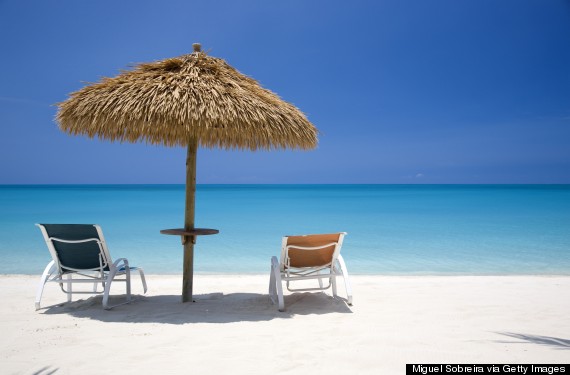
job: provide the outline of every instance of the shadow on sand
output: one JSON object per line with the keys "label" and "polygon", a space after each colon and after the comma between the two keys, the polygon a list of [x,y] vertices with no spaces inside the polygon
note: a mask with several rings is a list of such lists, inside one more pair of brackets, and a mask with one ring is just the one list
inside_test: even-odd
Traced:
{"label": "shadow on sand", "polygon": [[564,350],[570,350],[570,340],[566,339],[544,336],[533,335],[525,334],[512,333],[508,332],[496,332],[498,334],[510,337],[521,341],[497,341],[503,343],[521,343],[525,342],[530,343],[541,345],[548,346],[558,349]]}
{"label": "shadow on sand", "polygon": [[33,375],[50,375],[55,374],[58,370],[58,368],[51,368],[50,366],[46,366],[37,371],[33,372]]}
{"label": "shadow on sand", "polygon": [[[180,295],[138,296],[131,304],[118,306],[110,310],[102,310],[101,295],[85,299],[48,307],[43,309],[45,314],[68,314],[75,317],[92,319],[107,322],[157,323],[172,324],[201,323],[225,323],[249,321],[269,321],[275,319],[290,318],[295,315],[342,313],[353,313],[343,300],[334,298],[322,292],[320,293],[296,293],[285,296],[286,312],[278,312],[276,305],[271,304],[268,295],[252,293],[234,293],[230,294],[216,293],[200,295],[195,295],[195,303],[180,303]],[[125,296],[114,296],[109,299],[111,304],[120,302]]]}

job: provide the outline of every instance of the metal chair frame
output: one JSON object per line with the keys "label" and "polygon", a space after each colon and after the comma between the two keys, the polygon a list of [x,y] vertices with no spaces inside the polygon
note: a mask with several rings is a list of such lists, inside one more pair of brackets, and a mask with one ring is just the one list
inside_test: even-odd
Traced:
{"label": "metal chair frame", "polygon": [[[338,298],[336,277],[342,277],[344,282],[347,297],[346,301],[348,305],[352,305],[353,296],[348,273],[345,262],[340,252],[346,232],[340,232],[338,241],[310,247],[295,245],[289,245],[287,241],[290,236],[283,237],[282,242],[281,260],[279,262],[276,256],[271,257],[271,268],[269,290],[270,297],[273,304],[278,304],[279,311],[284,311],[285,307],[283,293],[282,282],[285,281],[287,289],[292,292],[305,291],[314,291],[325,290],[332,287],[332,291],[333,297]],[[327,248],[333,246],[335,247],[331,257],[331,261],[325,264],[317,266],[301,267],[292,267],[289,255],[291,249],[306,251],[313,251]],[[319,283],[319,287],[303,288],[291,288],[290,283],[294,281],[307,280],[316,279]],[[323,279],[329,281],[325,286]]]}
{"label": "metal chair frame", "polygon": [[[46,283],[58,283],[62,291],[67,294],[67,301],[71,303],[73,294],[103,294],[102,306],[106,310],[132,302],[130,271],[138,271],[140,276],[144,291],[146,294],[147,286],[143,268],[129,266],[127,258],[118,258],[113,262],[103,236],[101,226],[94,225],[99,238],[88,238],[80,240],[70,240],[54,237],[50,237],[45,227],[41,224],[36,224],[40,229],[52,258],[42,274],[36,295],[35,304],[36,311],[40,309],[40,304],[44,288]],[[62,263],[53,243],[81,244],[95,242],[99,248],[99,263],[97,267],[81,269],[70,267]],[[126,301],[115,305],[109,305],[108,301],[112,282],[126,282]],[[80,284],[93,283],[93,291],[74,291],[72,287],[75,283]],[[100,283],[103,290],[97,290]]]}

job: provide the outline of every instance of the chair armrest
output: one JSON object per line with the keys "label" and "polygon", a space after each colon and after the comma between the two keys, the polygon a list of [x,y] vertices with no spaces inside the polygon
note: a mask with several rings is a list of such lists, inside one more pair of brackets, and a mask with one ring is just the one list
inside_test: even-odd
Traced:
{"label": "chair armrest", "polygon": [[120,269],[119,265],[122,263],[122,266],[124,269],[129,268],[129,263],[127,259],[125,258],[119,258],[114,261],[112,266],[118,269]]}
{"label": "chair armrest", "polygon": [[277,258],[276,256],[272,256],[271,261],[271,265],[272,269],[274,267],[279,267],[279,263]]}

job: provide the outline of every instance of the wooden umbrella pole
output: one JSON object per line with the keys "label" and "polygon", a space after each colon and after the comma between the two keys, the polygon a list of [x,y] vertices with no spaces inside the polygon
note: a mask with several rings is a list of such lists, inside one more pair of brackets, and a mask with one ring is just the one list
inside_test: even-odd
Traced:
{"label": "wooden umbrella pole", "polygon": [[[194,229],[195,207],[196,175],[196,166],[198,143],[197,138],[189,140],[187,151],[186,170],[186,192],[185,215],[185,222],[184,227],[186,231]],[[193,268],[195,235],[188,237],[184,237],[183,243],[184,249],[183,273],[182,302],[193,302]]]}

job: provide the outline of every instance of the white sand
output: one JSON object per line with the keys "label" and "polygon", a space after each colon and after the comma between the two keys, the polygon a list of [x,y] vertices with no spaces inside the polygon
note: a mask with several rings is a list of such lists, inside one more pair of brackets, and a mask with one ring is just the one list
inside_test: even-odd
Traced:
{"label": "white sand", "polygon": [[[55,284],[47,284],[42,304],[45,308],[37,312],[33,309],[35,290],[39,277],[21,276],[0,276],[0,295],[2,305],[0,312],[0,374],[97,374],[112,372],[127,374],[323,374],[332,372],[350,374],[405,374],[405,363],[570,363],[570,277],[405,277],[353,276],[354,306],[350,307],[324,293],[298,293],[286,297],[287,312],[281,313],[267,301],[267,276],[195,276],[196,303],[180,303],[181,278],[177,276],[152,276],[147,276],[150,292],[131,304],[104,311],[101,307],[101,297],[79,296],[77,302],[57,306],[66,299]],[[141,293],[140,282],[134,277],[134,293]]]}

